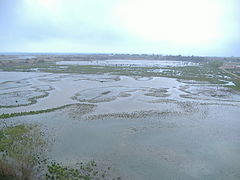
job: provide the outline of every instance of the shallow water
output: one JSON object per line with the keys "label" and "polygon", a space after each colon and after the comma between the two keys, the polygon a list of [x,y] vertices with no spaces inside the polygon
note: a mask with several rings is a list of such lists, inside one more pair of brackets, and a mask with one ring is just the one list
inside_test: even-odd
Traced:
{"label": "shallow water", "polygon": [[170,114],[159,116],[151,116],[144,118],[137,119],[133,118],[128,119],[113,117],[96,120],[84,120],[84,116],[73,118],[68,114],[69,110],[64,110],[40,115],[26,116],[23,121],[19,116],[13,120],[40,124],[47,128],[56,140],[50,148],[49,157],[65,164],[72,165],[80,161],[88,161],[93,159],[99,162],[109,163],[113,167],[126,179],[209,179],[238,179],[240,175],[239,171],[240,163],[240,158],[238,154],[240,147],[240,134],[239,130],[240,126],[239,120],[239,107],[207,106],[199,106],[197,112],[184,114]]}
{"label": "shallow water", "polygon": [[179,67],[186,66],[196,66],[199,64],[185,61],[172,61],[154,60],[95,60],[93,61],[64,61],[56,62],[57,65],[89,65],[108,66],[126,66],[145,67],[168,67],[181,66]]}
{"label": "shallow water", "polygon": [[[111,91],[118,91],[119,93],[127,91],[123,89],[118,89],[119,86],[124,86],[127,90],[133,89],[137,90],[145,88],[149,89],[150,88],[169,88],[178,86],[181,84],[174,79],[162,78],[154,78],[147,80],[143,81],[130,77],[120,77],[120,80],[115,77],[117,76],[103,75],[74,75],[60,74],[38,73],[31,73],[29,78],[26,78],[27,74],[20,73],[20,76],[18,76],[18,72],[8,72],[4,78],[3,83],[9,81],[15,86],[20,81],[25,80],[23,85],[30,83],[30,87],[45,86],[50,86],[53,90],[48,91],[49,95],[43,98],[37,99],[37,103],[24,107],[20,106],[15,108],[0,108],[0,113],[22,112],[23,111],[38,110],[56,107],[61,106],[67,104],[77,103],[79,101],[72,99],[76,94],[83,91],[88,92],[86,91],[90,86],[92,90],[101,88],[105,89],[104,92],[112,89],[107,87],[116,87]],[[0,94],[4,93],[13,92],[23,91],[29,88],[29,86],[25,86],[24,88],[9,88],[4,90],[0,88]],[[131,91],[131,96],[120,98],[123,99],[131,99],[136,94]],[[91,94],[93,99],[96,96],[93,92]],[[152,98],[147,97],[143,98],[151,100]],[[19,77],[19,80],[14,78]],[[112,93],[109,93],[115,96],[117,96]]]}
{"label": "shallow water", "polygon": [[[67,104],[83,103],[79,106],[74,106],[53,112],[41,114],[10,118],[5,120],[6,123],[38,123],[46,133],[46,138],[53,140],[49,147],[48,157],[68,165],[73,165],[81,161],[95,160],[100,164],[108,164],[112,167],[125,179],[136,179],[141,180],[154,179],[213,180],[236,180],[240,179],[240,130],[240,109],[239,94],[217,85],[196,82],[180,81],[168,78],[147,78],[103,75],[80,75],[37,73],[26,73],[8,72],[3,79],[0,75],[0,93],[14,92],[25,88],[17,84],[26,84],[27,89],[31,87],[37,91],[46,91],[50,94],[43,98],[37,99],[37,103],[27,106],[22,106],[11,108],[0,108],[0,113],[18,112],[51,108]],[[94,104],[88,111],[83,111],[84,104]],[[128,93],[128,96],[121,96],[121,93]],[[161,92],[168,94],[162,96]],[[98,101],[89,101],[93,99]]]}

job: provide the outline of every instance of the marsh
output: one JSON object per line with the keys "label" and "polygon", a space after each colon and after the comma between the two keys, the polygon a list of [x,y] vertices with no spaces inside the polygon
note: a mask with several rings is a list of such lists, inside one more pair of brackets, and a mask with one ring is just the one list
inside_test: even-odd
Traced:
{"label": "marsh", "polygon": [[[174,178],[185,179],[239,179],[240,160],[238,154],[240,147],[240,133],[239,110],[240,100],[239,91],[235,89],[234,79],[228,74],[220,74],[216,68],[210,66],[207,74],[201,74],[202,77],[209,76],[209,72],[215,77],[215,82],[208,82],[206,78],[189,80],[184,79],[192,71],[184,71],[184,75],[175,78],[155,76],[147,74],[150,68],[174,71],[178,68],[188,68],[193,67],[200,68],[206,65],[183,62],[174,63],[174,68],[171,61],[167,63],[158,61],[139,61],[126,61],[122,68],[128,68],[128,62],[138,62],[135,66],[141,70],[138,75],[132,73],[121,75],[121,70],[117,75],[115,71],[102,72],[108,62],[98,64],[94,74],[88,73],[80,74],[69,72],[65,73],[55,72],[59,64],[64,64],[66,70],[74,64],[79,70],[87,64],[78,64],[78,61],[61,62],[46,72],[47,65],[42,72],[40,67],[37,73],[29,67],[29,72],[1,72],[1,86],[0,90],[1,104],[2,121],[8,124],[20,125],[22,124],[37,125],[44,134],[43,138],[48,142],[46,156],[49,160],[58,162],[67,167],[76,167],[79,162],[89,163],[93,160],[101,167],[110,167],[107,173],[109,178],[136,179],[170,179]],[[36,68],[44,65],[36,64]]]}

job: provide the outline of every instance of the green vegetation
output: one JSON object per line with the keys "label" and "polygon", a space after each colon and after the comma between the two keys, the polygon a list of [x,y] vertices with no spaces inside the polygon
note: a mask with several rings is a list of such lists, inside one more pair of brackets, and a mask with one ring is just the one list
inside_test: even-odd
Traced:
{"label": "green vegetation", "polygon": [[87,120],[97,120],[107,118],[118,118],[131,119],[146,118],[152,116],[161,117],[159,116],[167,115],[175,112],[162,112],[150,110],[148,111],[136,111],[129,113],[111,113],[95,115],[91,115],[86,117]]}
{"label": "green vegetation", "polygon": [[0,115],[0,119],[4,119],[12,117],[20,116],[31,115],[45,113],[51,112],[62,109],[73,106],[80,106],[77,109],[81,111],[74,112],[74,109],[72,113],[74,114],[75,113],[76,115],[80,115],[85,114],[91,111],[95,106],[96,105],[88,104],[68,104],[66,105],[60,106],[55,108],[45,109],[46,110],[30,111],[24,112],[12,113],[6,114],[4,113]]}
{"label": "green vegetation", "polygon": [[47,172],[45,175],[46,180],[82,180],[99,179],[97,180],[106,179],[116,179],[121,179],[121,177],[113,178],[110,174],[111,167],[100,167],[95,161],[91,161],[87,163],[82,163],[82,162],[75,165],[73,169],[73,167],[68,167],[61,164],[60,163],[52,162],[48,165],[47,166]]}
{"label": "green vegetation", "polygon": [[111,167],[105,168],[97,166],[96,161],[91,161],[87,163],[79,163],[74,166],[74,168],[61,165],[59,163],[53,162],[49,163],[49,160],[45,159],[43,153],[46,148],[46,142],[44,141],[40,131],[37,126],[33,125],[25,125],[21,124],[0,129],[0,180],[35,180],[39,179],[54,180],[81,180],[100,179],[104,179],[108,176],[107,171],[109,171]]}
{"label": "green vegetation", "polygon": [[136,76],[149,77],[168,77],[181,79],[188,80],[205,81],[213,83],[220,83],[218,84],[224,83],[220,80],[225,80],[224,75],[228,75],[223,71],[217,68],[222,65],[223,61],[212,61],[209,63],[205,63],[198,66],[169,67],[160,68],[158,67],[137,67],[133,66],[129,67],[117,66],[108,66],[86,65],[64,65],[65,68],[61,68],[63,65],[57,65],[53,62],[41,62],[30,64],[15,64],[7,66],[1,67],[0,68],[5,71],[34,71],[30,69],[38,68],[37,69],[42,72],[63,73],[68,73],[91,74],[99,74],[110,73],[116,75]]}
{"label": "green vegetation", "polygon": [[27,106],[34,104],[38,103],[37,102],[37,99],[43,98],[48,96],[50,94],[48,92],[40,91],[45,93],[42,95],[37,96],[33,97],[32,97],[28,99],[29,103],[25,104],[10,105],[7,106],[3,105],[5,106],[0,105],[0,108],[10,108],[14,107]]}
{"label": "green vegetation", "polygon": [[211,61],[210,60],[209,65],[215,68],[217,68],[221,67],[224,63],[223,61],[218,61],[214,60],[216,61]]}
{"label": "green vegetation", "polygon": [[32,63],[28,62],[16,62],[10,61],[8,64],[0,63],[0,69],[4,71],[11,71],[26,72],[30,72],[34,71],[31,69],[38,68],[48,68],[54,63],[50,62],[36,62]]}
{"label": "green vegetation", "polygon": [[[223,61],[217,60],[219,61],[210,61],[202,63],[198,66],[194,66],[172,67],[140,67],[130,66],[126,67],[120,66],[108,66],[86,65],[64,65],[64,69],[62,65],[58,65],[53,62],[49,62],[19,63],[15,63],[13,62],[6,65],[0,64],[0,68],[4,71],[25,71],[23,72],[36,71],[33,69],[37,69],[41,72],[60,73],[67,73],[90,74],[100,74],[109,73],[115,75],[133,76],[150,77],[165,77],[174,78],[182,80],[191,80],[200,81],[218,84],[225,84],[225,81],[231,81],[237,86],[226,86],[235,90],[240,90],[240,80],[221,69],[218,68],[223,65]],[[227,75],[231,79],[226,79]]]}
{"label": "green vegetation", "polygon": [[174,77],[180,79],[187,80],[191,80],[208,82],[218,84],[223,84],[225,83],[221,80],[226,80],[224,76],[226,75],[226,73],[219,69],[208,64],[203,64],[205,65],[195,66],[176,67],[174,67],[170,68],[174,71],[168,73],[169,77]]}
{"label": "green vegetation", "polygon": [[233,89],[234,90],[240,90],[240,80],[239,79],[235,79],[232,81],[235,85],[236,86],[230,85],[232,86],[227,86]]}
{"label": "green vegetation", "polygon": [[37,163],[37,159],[33,157],[33,156],[37,149],[41,149],[39,148],[44,145],[44,141],[41,139],[39,130],[36,126],[16,125],[18,126],[8,127],[1,130],[0,131],[0,152],[4,152],[4,154],[18,161],[24,161],[28,164],[33,165]]}
{"label": "green vegetation", "polygon": [[85,164],[81,163],[80,163],[81,165],[80,166],[75,168],[65,167],[59,164],[60,163],[53,162],[49,165],[47,166],[48,172],[45,176],[47,180],[81,180],[87,180],[94,179],[98,178],[100,176],[106,176],[106,172],[104,171],[99,170],[95,161],[90,161],[90,162]]}
{"label": "green vegetation", "polygon": [[2,114],[0,115],[0,119],[4,119],[12,117],[20,116],[31,115],[45,113],[54,111],[62,109],[70,106],[74,104],[67,104],[69,105],[65,105],[54,108],[47,109],[43,110],[33,111],[22,112],[16,113]]}
{"label": "green vegetation", "polygon": [[165,89],[150,89],[149,92],[148,92],[144,94],[145,96],[160,97],[166,97],[170,95],[166,93],[169,92]]}
{"label": "green vegetation", "polygon": [[47,166],[49,174],[48,172],[45,176],[47,180],[75,180],[79,179],[88,180],[90,179],[90,176],[88,175],[82,175],[80,171],[77,169],[72,168],[64,167],[57,163],[54,162]]}
{"label": "green vegetation", "polygon": [[9,180],[15,179],[18,180],[31,180],[35,172],[34,168],[38,167],[40,161],[39,157],[45,145],[45,141],[42,139],[40,131],[36,126],[26,125],[17,125],[15,126],[5,127],[0,130],[0,158],[1,156],[0,165],[0,179]]}

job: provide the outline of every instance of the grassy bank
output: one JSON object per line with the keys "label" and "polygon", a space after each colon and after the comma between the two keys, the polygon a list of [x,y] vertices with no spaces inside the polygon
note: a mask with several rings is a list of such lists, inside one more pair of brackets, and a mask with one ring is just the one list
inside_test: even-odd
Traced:
{"label": "grassy bank", "polygon": [[0,179],[7,180],[34,180],[35,174],[36,173],[35,169],[38,168],[39,170],[39,165],[41,161],[40,156],[44,149],[46,144],[41,134],[40,130],[37,126],[33,125],[27,125],[21,124],[23,125],[19,125],[4,127],[0,130]]}

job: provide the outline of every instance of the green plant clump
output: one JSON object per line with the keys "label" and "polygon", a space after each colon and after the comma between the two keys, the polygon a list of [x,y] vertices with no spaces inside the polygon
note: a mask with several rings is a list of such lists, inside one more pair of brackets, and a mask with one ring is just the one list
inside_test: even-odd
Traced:
{"label": "green plant clump", "polygon": [[64,167],[57,163],[54,162],[47,166],[48,171],[49,172],[45,174],[46,179],[49,180],[90,180],[90,175],[83,175],[80,171],[80,170],[73,168]]}

